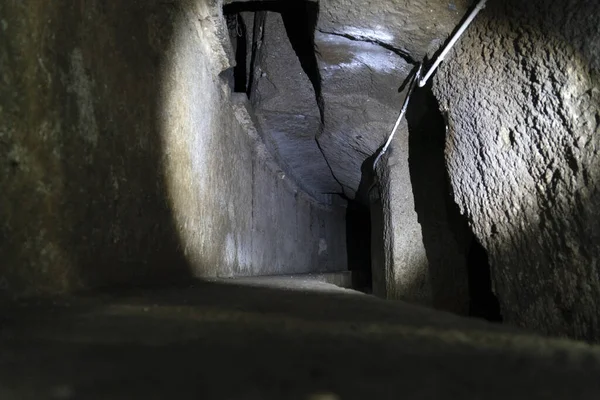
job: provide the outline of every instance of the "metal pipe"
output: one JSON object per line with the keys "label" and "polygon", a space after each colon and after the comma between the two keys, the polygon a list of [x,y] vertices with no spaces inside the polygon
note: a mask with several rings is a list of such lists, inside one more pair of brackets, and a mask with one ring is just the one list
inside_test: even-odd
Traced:
{"label": "metal pipe", "polygon": [[375,159],[373,165],[373,169],[374,171],[380,158],[384,155],[388,148],[398,128],[403,117],[406,112],[409,102],[410,97],[415,87],[415,83],[419,80],[422,67],[422,64],[420,64],[418,69],[412,79],[400,113],[394,126],[392,131],[389,136],[385,144]]}
{"label": "metal pipe", "polygon": [[419,82],[419,87],[424,87],[431,76],[435,71],[443,60],[447,54],[459,39],[480,11],[485,7],[487,0],[480,0],[475,7],[460,26],[450,40],[446,45],[443,50],[436,59],[432,65],[429,70]]}

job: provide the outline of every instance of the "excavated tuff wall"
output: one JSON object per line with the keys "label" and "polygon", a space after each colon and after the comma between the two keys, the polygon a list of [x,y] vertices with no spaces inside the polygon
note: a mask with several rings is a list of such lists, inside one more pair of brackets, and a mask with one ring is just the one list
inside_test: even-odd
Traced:
{"label": "excavated tuff wall", "polygon": [[269,158],[253,127],[246,102],[232,102],[229,88],[217,75],[230,66],[226,29],[219,2],[198,1],[57,2],[41,1],[0,3],[0,258],[0,294],[12,296],[60,292],[93,286],[143,281],[175,275],[225,276],[336,270],[345,268],[344,208],[317,206],[291,183]]}
{"label": "excavated tuff wall", "polygon": [[548,0],[508,1],[491,2],[450,55],[435,78],[434,91],[447,115],[449,128],[446,140],[446,160],[456,201],[469,219],[474,232],[489,253],[493,286],[506,322],[548,333],[595,341],[600,341],[600,108],[600,3],[594,0],[553,2]]}

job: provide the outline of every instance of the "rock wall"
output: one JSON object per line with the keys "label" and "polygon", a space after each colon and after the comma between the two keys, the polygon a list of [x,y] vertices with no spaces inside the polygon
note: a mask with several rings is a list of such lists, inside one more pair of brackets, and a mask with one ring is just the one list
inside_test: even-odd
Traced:
{"label": "rock wall", "polygon": [[426,252],[423,242],[422,230],[418,220],[410,178],[408,158],[408,130],[405,123],[399,130],[389,151],[379,161],[376,172],[378,185],[373,187],[370,192],[372,227],[372,260],[373,294],[390,299],[397,299],[429,306],[432,305],[431,283]]}
{"label": "rock wall", "polygon": [[470,296],[469,290],[467,257],[472,235],[450,195],[448,178],[445,170],[444,151],[445,121],[429,88],[417,90],[413,93],[405,120],[401,125],[388,152],[382,157],[377,167],[377,184],[370,192],[372,222],[373,290],[376,295],[392,299],[398,299],[464,315],[469,314]]}
{"label": "rock wall", "polygon": [[218,2],[195,1],[49,2],[40,0],[26,3],[3,2],[0,7],[0,188],[0,292],[12,296],[68,291],[93,286],[135,282],[178,275],[221,276],[344,269],[345,264],[344,209],[318,207],[298,191],[271,162],[253,128],[246,105],[231,103],[230,89],[217,75],[230,66],[226,29]]}
{"label": "rock wall", "polygon": [[554,2],[547,0],[521,1],[508,0],[491,2],[448,58],[435,79],[434,91],[448,117],[449,130],[446,141],[446,159],[456,201],[469,219],[476,235],[489,253],[493,284],[506,322],[548,333],[595,341],[600,340],[600,156],[600,23],[600,4],[595,0]]}
{"label": "rock wall", "polygon": [[[324,203],[328,202],[331,195],[325,194],[340,192],[340,186],[334,179],[315,138],[320,130],[321,118],[314,90],[309,78],[303,70],[299,59],[294,50],[285,28],[283,13],[266,12],[260,50],[257,56],[255,78],[253,85],[252,99],[258,122],[264,135],[264,140],[271,154],[278,158],[278,162],[292,179],[316,199]],[[308,21],[300,20],[300,24],[308,24]]]}
{"label": "rock wall", "polygon": [[[252,74],[248,87],[267,146],[287,172],[300,186],[320,201],[326,203],[329,193],[338,193],[367,205],[366,193],[357,193],[361,180],[361,165],[385,142],[401,103],[399,88],[406,79],[414,65],[429,52],[435,50],[460,20],[468,6],[468,0],[444,2],[393,0],[374,4],[351,0],[325,0],[321,1],[231,1],[225,12],[232,17],[232,31],[247,53]],[[239,40],[246,35],[251,41]]]}
{"label": "rock wall", "polygon": [[432,296],[432,304],[434,308],[453,312],[464,315],[469,314],[469,305],[474,306],[479,300],[469,288],[469,273],[468,257],[473,236],[452,197],[448,176],[445,166],[444,153],[446,127],[444,118],[439,111],[439,106],[429,87],[416,90],[412,95],[406,115],[408,131],[408,161],[410,181],[415,210],[421,228],[422,244],[425,249]]}

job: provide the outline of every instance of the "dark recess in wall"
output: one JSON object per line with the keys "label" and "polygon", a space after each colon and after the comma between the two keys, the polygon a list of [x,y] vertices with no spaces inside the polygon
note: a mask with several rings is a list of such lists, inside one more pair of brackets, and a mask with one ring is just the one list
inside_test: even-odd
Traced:
{"label": "dark recess in wall", "polygon": [[469,293],[470,297],[469,310],[469,316],[486,319],[495,322],[502,322],[502,314],[501,316],[499,301],[492,291],[490,267],[486,250],[474,237],[472,237],[467,260],[469,283]]}
{"label": "dark recess in wall", "polygon": [[459,208],[454,201],[445,162],[445,143],[446,123],[429,85],[414,92],[407,114],[407,119],[409,130],[409,166],[416,210],[422,229],[423,241],[427,255],[433,295],[433,304],[435,308],[486,319],[492,321],[501,321],[498,301],[491,290],[490,268],[485,250],[476,240],[465,216],[461,215]]}
{"label": "dark recess in wall", "polygon": [[229,31],[231,43],[234,49],[236,66],[233,69],[233,77],[228,79],[233,79],[233,91],[239,93],[246,93],[248,86],[247,82],[248,78],[247,71],[247,59],[248,53],[247,49],[248,45],[247,30],[244,20],[239,13],[226,15],[227,26]]}
{"label": "dark recess in wall", "polygon": [[366,292],[370,292],[372,287],[371,266],[371,218],[369,208],[363,204],[353,200],[348,200],[346,216],[346,240],[347,250],[348,268],[352,273],[352,280],[353,288]]}
{"label": "dark recess in wall", "polygon": [[[243,12],[253,12],[257,14],[265,11],[276,12],[281,14],[289,41],[297,56],[302,68],[308,77],[313,87],[317,104],[321,115],[321,121],[324,117],[324,107],[321,86],[321,78],[317,60],[317,53],[314,38],[319,12],[319,6],[317,2],[298,0],[300,1],[259,1],[231,3],[223,6],[223,13],[228,19]],[[253,38],[254,43],[260,38]],[[239,64],[237,58],[238,54],[236,50],[236,60]],[[246,59],[244,55],[244,69]],[[253,59],[255,49],[253,47]]]}

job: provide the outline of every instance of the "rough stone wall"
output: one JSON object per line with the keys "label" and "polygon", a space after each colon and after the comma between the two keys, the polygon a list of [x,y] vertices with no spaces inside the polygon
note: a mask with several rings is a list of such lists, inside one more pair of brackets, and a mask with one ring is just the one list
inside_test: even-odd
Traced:
{"label": "rough stone wall", "polygon": [[469,314],[469,303],[473,304],[468,282],[468,255],[472,237],[465,218],[461,216],[452,196],[447,172],[445,166],[444,154],[446,127],[444,118],[439,111],[438,104],[429,87],[416,90],[412,95],[406,115],[408,130],[408,147],[404,146],[408,151],[408,162],[414,207],[421,228],[422,242],[425,249],[434,308],[453,312],[464,315]]}
{"label": "rough stone wall", "polygon": [[323,155],[319,149],[315,138],[320,129],[321,119],[312,84],[304,71],[288,37],[281,13],[267,12],[265,17],[264,34],[256,68],[257,68],[252,97],[257,119],[264,134],[264,140],[271,154],[278,158],[278,162],[292,179],[315,198],[324,203],[328,203],[330,195],[324,194],[340,192],[340,186],[334,179]]}
{"label": "rough stone wall", "polygon": [[423,243],[422,228],[418,221],[409,171],[408,153],[409,137],[406,122],[404,122],[399,129],[389,150],[379,162],[376,170],[378,185],[370,191],[372,222],[372,261],[373,291],[375,295],[391,299],[398,299],[424,305],[432,305],[431,283],[426,252]]}
{"label": "rough stone wall", "polygon": [[[220,4],[202,1],[54,2],[42,1],[0,3],[0,224],[0,293],[12,296],[66,291],[85,287],[130,282],[191,273],[202,276],[294,272],[309,269],[339,269],[327,262],[339,255],[339,262],[344,265],[343,217],[314,205],[288,185],[266,157],[254,157],[261,147],[248,131],[243,111],[230,103],[229,90],[216,75],[230,64],[222,41],[228,36],[220,14]],[[288,230],[297,221],[298,227]]]}
{"label": "rough stone wall", "polygon": [[489,253],[494,290],[500,301],[502,314],[506,322],[548,333],[595,341],[600,340],[600,175],[600,23],[600,3],[594,0],[553,2],[548,0],[521,1],[508,0],[491,2],[450,56],[435,78],[434,90],[448,116],[449,129],[446,144],[446,159],[456,201],[471,222],[474,232]]}
{"label": "rough stone wall", "polygon": [[[406,115],[388,151],[380,160],[376,172],[376,186],[372,187],[369,193],[372,223],[373,290],[376,295],[392,299],[399,299],[465,315],[469,313],[468,252],[472,236],[451,195],[444,160],[445,122],[430,88],[426,87],[413,92]],[[362,169],[371,168],[372,158]]]}
{"label": "rough stone wall", "polygon": [[[167,163],[167,177],[175,177],[170,183],[170,199],[186,256],[191,261],[194,274],[199,276],[212,275],[227,276],[344,270],[346,266],[344,208],[322,206],[313,202],[271,160],[254,127],[250,105],[243,101],[235,106],[230,99],[231,88],[218,77],[219,73],[230,66],[229,61],[208,56],[213,50],[197,51],[215,40],[204,33],[212,24],[207,25],[201,20],[199,26],[191,18],[180,24],[181,32],[173,46],[172,64],[168,67],[170,80],[166,83],[164,94],[165,107],[162,111],[166,141]],[[224,32],[219,44],[229,46],[228,35]]]}

